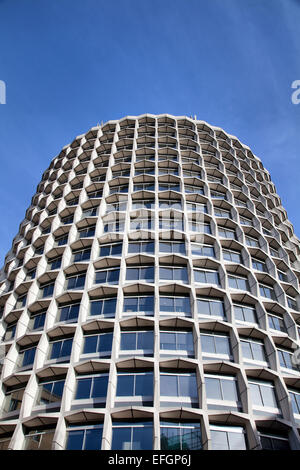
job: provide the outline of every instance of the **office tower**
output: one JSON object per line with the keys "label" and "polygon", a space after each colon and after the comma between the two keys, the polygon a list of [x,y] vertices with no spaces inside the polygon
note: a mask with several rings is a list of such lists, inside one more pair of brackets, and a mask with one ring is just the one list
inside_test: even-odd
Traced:
{"label": "office tower", "polygon": [[6,258],[0,281],[0,295],[2,352],[0,443],[1,449],[164,449],[299,449],[300,401],[300,376],[297,362],[299,342],[299,242],[269,175],[258,158],[234,136],[203,121],[183,116],[145,114],[107,122],[78,137],[55,157],[44,174]]}

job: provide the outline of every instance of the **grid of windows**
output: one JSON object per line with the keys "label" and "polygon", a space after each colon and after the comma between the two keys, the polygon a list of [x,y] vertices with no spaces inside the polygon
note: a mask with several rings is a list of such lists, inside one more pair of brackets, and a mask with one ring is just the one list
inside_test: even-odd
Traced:
{"label": "grid of windows", "polygon": [[[201,121],[179,117],[146,115],[107,123],[91,130],[63,149],[45,172],[5,264],[0,283],[0,332],[5,356],[1,363],[3,382],[0,423],[1,433],[7,431],[10,448],[127,449],[161,448],[166,450],[272,448],[300,448],[296,438],[289,442],[287,435],[260,430],[258,434],[253,432],[254,422],[266,417],[273,431],[272,419],[281,416],[297,436],[299,429],[299,394],[296,388],[299,371],[294,352],[299,348],[298,306],[299,286],[299,245],[266,170],[255,156],[235,138]],[[216,415],[233,411],[243,412],[243,425],[222,426]],[[138,405],[141,415],[120,420],[111,414],[111,406],[124,408],[126,412]],[[34,429],[25,427],[31,407],[33,414],[43,413],[43,427]],[[100,407],[99,421],[89,422],[89,410]],[[199,411],[213,410],[214,417],[199,421]],[[18,414],[18,422],[5,422],[5,413]],[[188,421],[179,416],[178,411],[190,407]],[[166,408],[174,408],[174,418],[165,419]],[[75,409],[80,419],[75,424],[70,417]],[[152,406],[160,415],[157,421]],[[54,418],[48,411],[57,413]]]}

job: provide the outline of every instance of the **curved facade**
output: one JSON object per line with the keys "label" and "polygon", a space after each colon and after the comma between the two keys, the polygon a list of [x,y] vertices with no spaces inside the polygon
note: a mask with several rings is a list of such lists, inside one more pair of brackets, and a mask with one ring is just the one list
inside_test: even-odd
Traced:
{"label": "curved facade", "polygon": [[209,449],[299,449],[300,403],[300,376],[295,353],[300,345],[299,334],[299,242],[269,175],[258,158],[235,137],[200,120],[179,116],[148,114],[105,123],[78,137],[55,157],[44,174],[2,269],[0,281],[1,342],[0,449]]}

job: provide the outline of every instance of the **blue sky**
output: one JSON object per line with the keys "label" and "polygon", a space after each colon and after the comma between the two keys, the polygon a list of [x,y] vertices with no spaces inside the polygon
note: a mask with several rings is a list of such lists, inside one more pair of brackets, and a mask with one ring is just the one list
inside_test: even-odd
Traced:
{"label": "blue sky", "polygon": [[300,106],[291,103],[291,83],[300,78],[300,0],[84,0],[0,0],[0,80],[5,81],[7,89],[6,105],[0,104],[0,211],[1,215],[0,236],[0,261],[1,265],[21,222],[43,172],[63,146],[99,122],[147,112],[157,114],[165,112],[176,115],[194,115],[235,135],[252,149],[269,171],[298,236],[300,236],[300,214],[298,209],[300,197],[299,173],[300,167]]}

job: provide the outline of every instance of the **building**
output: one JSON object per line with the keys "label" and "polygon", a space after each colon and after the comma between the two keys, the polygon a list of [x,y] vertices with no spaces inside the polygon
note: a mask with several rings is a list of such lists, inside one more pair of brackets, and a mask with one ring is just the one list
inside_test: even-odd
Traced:
{"label": "building", "polygon": [[300,375],[297,361],[299,345],[299,318],[300,244],[268,173],[258,158],[234,136],[195,118],[147,114],[108,122],[78,137],[55,157],[44,174],[6,258],[0,281],[1,341],[2,364],[0,400],[0,448],[5,449],[248,449],[299,449],[300,403]]}

